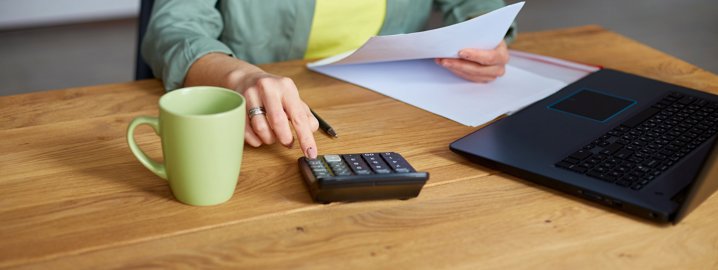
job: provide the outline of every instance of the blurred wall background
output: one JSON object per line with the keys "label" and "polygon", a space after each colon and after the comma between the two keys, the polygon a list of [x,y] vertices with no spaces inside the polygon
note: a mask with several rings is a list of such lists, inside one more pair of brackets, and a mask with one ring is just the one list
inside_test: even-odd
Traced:
{"label": "blurred wall background", "polygon": [[[7,95],[62,88],[129,81],[133,79],[137,21],[139,0],[0,0],[0,95]],[[629,1],[613,0],[528,0],[518,17],[519,33],[590,24],[597,24],[661,50],[714,73],[718,73],[718,4],[715,0],[633,0]],[[514,3],[519,1],[510,0],[506,3]]]}

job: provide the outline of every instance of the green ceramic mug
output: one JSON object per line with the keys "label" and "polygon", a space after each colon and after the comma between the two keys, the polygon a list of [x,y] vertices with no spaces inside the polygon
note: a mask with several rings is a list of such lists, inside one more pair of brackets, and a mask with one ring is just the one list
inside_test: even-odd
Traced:
{"label": "green ceramic mug", "polygon": [[[239,176],[244,142],[245,114],[245,100],[241,95],[234,91],[218,87],[201,86],[180,89],[164,94],[159,101],[160,112],[159,117],[141,116],[132,120],[127,131],[127,141],[132,152],[141,163],[151,171],[168,182],[175,197],[183,203],[200,206],[220,204],[228,200],[232,197]],[[152,127],[161,139],[164,162],[160,163],[148,157],[137,145],[133,137],[135,128],[143,123]]]}

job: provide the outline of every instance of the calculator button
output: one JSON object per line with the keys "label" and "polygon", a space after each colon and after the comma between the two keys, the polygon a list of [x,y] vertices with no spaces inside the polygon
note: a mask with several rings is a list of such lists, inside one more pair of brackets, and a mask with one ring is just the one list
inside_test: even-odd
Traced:
{"label": "calculator button", "polygon": [[321,160],[317,159],[307,159],[307,163],[309,166],[313,174],[317,177],[330,176],[329,172]]}
{"label": "calculator button", "polygon": [[360,175],[371,174],[373,174],[372,173],[368,166],[361,157],[360,155],[356,154],[346,154],[348,155],[343,155],[341,156],[345,159],[344,160],[352,170],[355,173]]}
{"label": "calculator button", "polygon": [[334,164],[330,164],[331,169],[334,170],[348,169],[347,166],[342,163],[332,163]]}
{"label": "calculator button", "polygon": [[327,168],[323,165],[325,164],[320,163],[318,164],[310,164],[309,167],[313,170],[325,169]]}
{"label": "calculator button", "polygon": [[307,163],[311,166],[316,166],[318,165],[323,166],[322,162],[318,159],[307,159]]}
{"label": "calculator button", "polygon": [[361,155],[368,164],[376,163],[382,160],[379,155],[378,155],[371,153],[366,153]]}
{"label": "calculator button", "polygon": [[351,170],[350,172],[347,168],[346,170],[343,170],[335,171],[335,175],[340,176],[347,176],[352,175]]}
{"label": "calculator button", "polygon": [[347,163],[351,165],[352,163],[357,162],[363,163],[363,159],[357,154],[345,154],[347,155],[342,155],[342,156]]}
{"label": "calculator button", "polygon": [[351,172],[349,168],[343,162],[341,163],[333,163],[329,166],[331,166],[331,170],[333,171],[335,175],[351,175]]}
{"label": "calculator button", "polygon": [[369,153],[364,153],[366,154],[362,154],[362,156],[365,160],[366,162],[373,171],[380,174],[391,173],[391,171],[388,166],[383,160],[380,156],[379,154]]}
{"label": "calculator button", "polygon": [[402,173],[406,173],[411,172],[412,168],[411,167],[405,159],[398,154],[396,153],[390,152],[386,152],[388,153],[382,153],[381,155],[385,160],[389,166],[390,167],[397,172]]}
{"label": "calculator button", "polygon": [[318,164],[316,165],[310,165],[309,164],[310,168],[315,169],[325,168],[323,164]]}
{"label": "calculator button", "polygon": [[323,171],[314,171],[315,178],[316,177],[318,178],[323,177],[327,177],[332,175],[327,171],[325,170]]}
{"label": "calculator button", "polygon": [[388,161],[389,166],[393,169],[398,172],[410,172],[410,168],[408,164],[406,162],[396,161],[398,160],[394,160],[392,161]]}
{"label": "calculator button", "polygon": [[342,160],[340,156],[338,155],[324,155],[324,159],[326,162],[332,164],[330,163],[342,162]]}
{"label": "calculator button", "polygon": [[380,154],[383,158],[387,160],[394,159],[404,159],[401,156],[396,153],[392,152],[385,152]]}
{"label": "calculator button", "polygon": [[323,168],[312,168],[312,172],[315,174],[320,173],[326,173],[324,172],[328,173],[329,171],[327,169]]}

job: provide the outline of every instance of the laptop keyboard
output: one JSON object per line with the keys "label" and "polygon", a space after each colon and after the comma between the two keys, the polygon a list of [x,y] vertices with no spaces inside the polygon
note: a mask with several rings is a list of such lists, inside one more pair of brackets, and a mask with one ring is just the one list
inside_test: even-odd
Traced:
{"label": "laptop keyboard", "polygon": [[651,107],[646,109],[605,134],[597,138],[554,165],[604,181],[614,183],[620,186],[636,190],[640,190],[682,158],[718,132],[718,104],[699,98],[675,92],[669,94]]}

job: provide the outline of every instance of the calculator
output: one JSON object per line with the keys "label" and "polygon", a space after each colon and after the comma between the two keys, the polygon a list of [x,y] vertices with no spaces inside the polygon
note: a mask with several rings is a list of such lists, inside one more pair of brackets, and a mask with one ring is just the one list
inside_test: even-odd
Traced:
{"label": "calculator", "polygon": [[311,195],[315,202],[324,203],[339,201],[352,201],[390,199],[408,199],[417,197],[429,177],[428,172],[417,172],[400,154],[394,152],[341,154],[320,155],[315,159],[309,159],[301,156],[298,160],[299,168]]}

